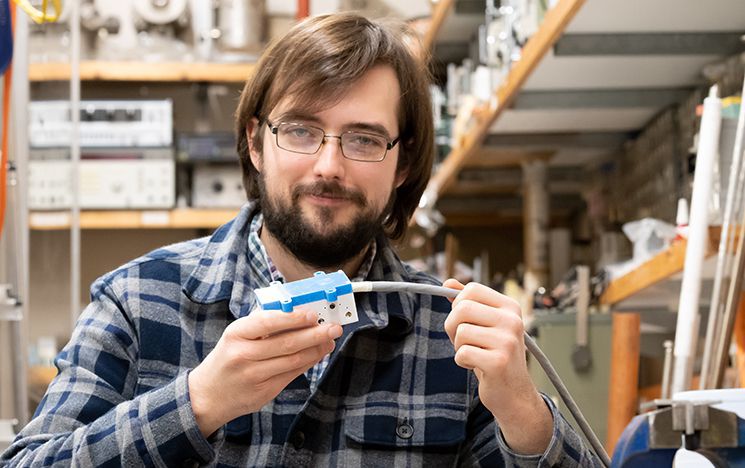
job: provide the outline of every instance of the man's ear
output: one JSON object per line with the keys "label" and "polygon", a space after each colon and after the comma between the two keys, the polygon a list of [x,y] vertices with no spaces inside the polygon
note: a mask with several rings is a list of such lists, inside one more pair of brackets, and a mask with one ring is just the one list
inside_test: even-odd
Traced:
{"label": "man's ear", "polygon": [[249,155],[250,155],[251,161],[256,170],[260,172],[262,159],[260,152],[255,148],[254,143],[254,139],[256,135],[259,130],[260,125],[256,117],[252,117],[247,123],[245,130],[247,139]]}

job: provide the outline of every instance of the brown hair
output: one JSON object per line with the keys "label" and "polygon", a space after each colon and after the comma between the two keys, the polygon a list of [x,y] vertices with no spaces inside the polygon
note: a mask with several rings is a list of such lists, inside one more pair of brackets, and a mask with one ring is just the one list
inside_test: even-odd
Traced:
{"label": "brown hair", "polygon": [[[430,80],[424,61],[417,58],[409,45],[415,37],[411,31],[401,23],[370,20],[353,13],[340,13],[309,18],[295,25],[284,37],[274,41],[269,45],[255,67],[255,71],[244,87],[236,113],[237,148],[243,173],[243,182],[249,199],[257,199],[261,196],[258,186],[258,172],[251,162],[246,128],[251,118],[264,119],[283,97],[292,96],[298,106],[312,109],[332,105],[342,99],[347,90],[369,70],[376,65],[388,65],[395,71],[401,90],[401,100],[398,107],[398,121],[401,137],[397,170],[408,170],[406,180],[396,189],[390,214],[384,223],[385,233],[392,239],[401,238],[430,177],[434,154],[434,133],[429,86]],[[262,150],[260,132],[256,132],[253,145],[258,152]]]}

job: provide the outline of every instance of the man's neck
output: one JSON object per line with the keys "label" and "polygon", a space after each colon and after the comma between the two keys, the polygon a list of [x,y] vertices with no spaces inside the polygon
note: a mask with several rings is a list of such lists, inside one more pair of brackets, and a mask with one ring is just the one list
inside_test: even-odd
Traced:
{"label": "man's neck", "polygon": [[363,249],[358,255],[337,267],[327,268],[324,269],[305,264],[298,259],[281,244],[264,226],[260,231],[260,238],[269,257],[274,265],[281,273],[287,283],[289,282],[310,277],[317,271],[325,271],[327,272],[336,271],[340,269],[344,271],[348,278],[352,278],[356,275],[369,249]]}

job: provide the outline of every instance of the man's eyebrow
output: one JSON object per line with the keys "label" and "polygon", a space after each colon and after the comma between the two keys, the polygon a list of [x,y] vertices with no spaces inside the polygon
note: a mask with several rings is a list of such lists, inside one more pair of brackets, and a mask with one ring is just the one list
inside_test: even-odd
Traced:
{"label": "man's eyebrow", "polygon": [[[288,122],[311,123],[320,127],[323,124],[319,118],[312,114],[297,110],[291,109],[278,115],[275,119],[278,122],[271,122],[276,125],[279,122]],[[347,123],[343,126],[342,131],[360,131],[373,133],[384,136],[386,139],[391,140],[390,134],[384,125],[376,122],[367,122],[359,121]]]}
{"label": "man's eyebrow", "polygon": [[345,131],[353,130],[362,131],[379,134],[385,137],[390,140],[391,139],[390,135],[388,131],[384,125],[378,123],[364,122],[355,122],[344,125]]}
{"label": "man's eyebrow", "polygon": [[282,113],[275,119],[283,122],[307,122],[321,125],[321,120],[312,114],[305,113],[301,111],[293,110],[289,110]]}

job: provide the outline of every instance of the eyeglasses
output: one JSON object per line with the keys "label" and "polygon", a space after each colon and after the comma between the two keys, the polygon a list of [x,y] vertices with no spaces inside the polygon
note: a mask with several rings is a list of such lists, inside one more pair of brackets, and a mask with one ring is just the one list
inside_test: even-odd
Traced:
{"label": "eyeglasses", "polygon": [[388,151],[398,143],[400,136],[390,142],[382,135],[373,133],[354,131],[345,132],[338,136],[326,134],[324,130],[314,126],[289,122],[280,122],[276,126],[267,120],[265,120],[269,129],[276,137],[276,143],[278,147],[288,151],[304,154],[316,154],[328,138],[334,138],[339,139],[342,153],[344,157],[351,160],[367,162],[378,162],[384,159]]}

